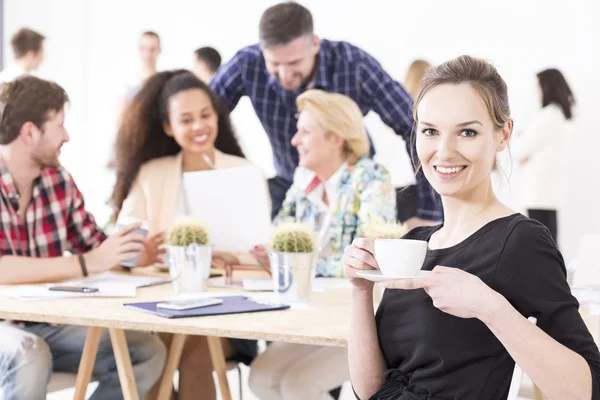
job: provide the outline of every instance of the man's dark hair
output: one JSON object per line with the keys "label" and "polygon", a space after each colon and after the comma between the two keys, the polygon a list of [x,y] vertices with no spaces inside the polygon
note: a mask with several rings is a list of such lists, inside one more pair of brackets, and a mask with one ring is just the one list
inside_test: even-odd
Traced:
{"label": "man's dark hair", "polygon": [[313,19],[309,10],[296,2],[286,2],[268,8],[263,14],[260,20],[259,29],[260,48],[268,48],[275,47],[287,44],[293,40],[306,35],[313,35]]}
{"label": "man's dark hair", "polygon": [[21,127],[27,122],[32,122],[41,130],[44,123],[48,120],[50,111],[59,112],[68,101],[68,95],[62,87],[55,83],[31,76],[23,76],[11,82],[0,85],[0,145],[8,145],[18,137]]}
{"label": "man's dark hair", "polygon": [[197,59],[205,62],[209,68],[213,73],[217,71],[221,64],[221,57],[218,51],[211,47],[203,47],[195,50],[195,55]]}
{"label": "man's dark hair", "polygon": [[22,28],[13,35],[11,41],[11,45],[14,53],[14,57],[17,59],[24,57],[29,51],[33,51],[35,53],[39,52],[45,37],[39,33],[27,28]]}

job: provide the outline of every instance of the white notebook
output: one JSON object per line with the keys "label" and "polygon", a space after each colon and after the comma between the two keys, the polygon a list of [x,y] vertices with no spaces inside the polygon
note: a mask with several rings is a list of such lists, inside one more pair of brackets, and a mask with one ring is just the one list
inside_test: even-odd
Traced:
{"label": "white notebook", "polygon": [[267,244],[270,240],[271,231],[270,202],[266,181],[260,169],[254,165],[207,171],[183,173],[183,181],[189,214],[198,219],[205,227],[209,236],[209,243],[213,245],[215,250],[234,252],[248,252],[256,245]]}

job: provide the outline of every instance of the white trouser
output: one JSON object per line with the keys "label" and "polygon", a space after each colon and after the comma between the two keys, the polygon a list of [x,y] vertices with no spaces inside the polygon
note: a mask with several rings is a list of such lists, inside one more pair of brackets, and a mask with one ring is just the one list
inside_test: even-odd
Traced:
{"label": "white trouser", "polygon": [[260,400],[332,400],[329,391],[340,386],[349,379],[349,370],[347,358],[347,349],[336,347],[324,347],[276,342],[270,345],[265,352],[258,356],[252,363],[249,380],[250,389]]}

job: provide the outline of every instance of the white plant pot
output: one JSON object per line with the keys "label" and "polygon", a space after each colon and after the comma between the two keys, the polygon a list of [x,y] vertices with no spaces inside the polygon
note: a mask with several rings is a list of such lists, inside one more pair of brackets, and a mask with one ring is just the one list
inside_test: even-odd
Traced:
{"label": "white plant pot", "polygon": [[212,262],[212,246],[208,245],[200,245],[193,243],[187,246],[167,246],[169,265],[169,271],[173,286],[174,293],[178,294],[185,293],[196,293],[205,291],[205,284],[210,275],[210,271]]}
{"label": "white plant pot", "polygon": [[314,263],[315,253],[293,253],[273,252],[269,253],[274,290],[281,302],[309,302],[311,297],[312,289],[315,273]]}

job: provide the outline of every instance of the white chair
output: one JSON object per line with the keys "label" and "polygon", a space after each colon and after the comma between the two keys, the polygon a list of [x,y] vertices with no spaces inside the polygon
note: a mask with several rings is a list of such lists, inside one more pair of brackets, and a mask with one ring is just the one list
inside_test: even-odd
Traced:
{"label": "white chair", "polygon": [[238,377],[239,395],[239,400],[243,400],[243,380],[241,367],[239,362],[235,361],[228,361],[226,365],[227,367],[227,371],[236,370],[237,370]]}
{"label": "white chair", "polygon": [[575,259],[569,266],[572,271],[576,268],[573,278],[573,286],[593,286],[600,285],[600,263],[597,258],[597,252],[600,247],[600,235],[593,234],[583,236],[579,243]]}
{"label": "white chair", "polygon": [[[512,377],[508,395],[507,400],[517,400],[520,389],[523,376],[523,372],[519,365],[515,363],[515,366]],[[533,317],[529,317],[528,320],[535,325],[537,325],[537,319]]]}

